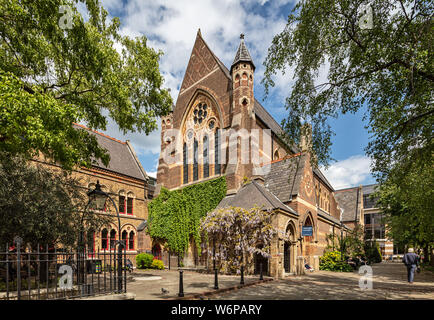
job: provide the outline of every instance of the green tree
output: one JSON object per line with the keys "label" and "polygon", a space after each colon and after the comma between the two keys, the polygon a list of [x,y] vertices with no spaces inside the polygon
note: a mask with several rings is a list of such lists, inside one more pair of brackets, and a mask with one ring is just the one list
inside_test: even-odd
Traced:
{"label": "green tree", "polygon": [[[382,184],[376,194],[379,197],[378,204],[384,213],[384,221],[387,227],[387,236],[392,239],[397,245],[404,246],[414,246],[424,249],[425,257],[429,257],[431,251],[434,247],[434,216],[432,212],[434,205],[434,169],[432,165],[428,163],[419,168],[404,172],[406,175],[405,180],[401,178],[403,168],[398,163],[389,176],[388,180]],[[431,263],[434,263],[434,259],[431,258]]]}
{"label": "green tree", "polygon": [[[341,114],[354,113],[362,109],[368,124],[372,139],[365,151],[374,159],[374,170],[380,179],[385,178],[395,163],[405,163],[409,168],[417,163],[432,162],[434,113],[433,103],[434,75],[433,46],[434,42],[433,21],[434,3],[428,0],[411,1],[407,0],[394,1],[377,0],[369,1],[372,14],[372,25],[364,24],[365,16],[361,8],[369,2],[360,0],[307,0],[298,2],[289,16],[285,29],[274,37],[264,64],[266,68],[263,82],[267,93],[274,84],[273,77],[278,72],[294,71],[295,82],[286,101],[288,116],[283,125],[291,142],[298,143],[307,127],[301,125],[306,121],[312,124],[312,148],[319,163],[327,164],[330,159],[330,138],[333,132],[328,122],[329,118],[336,118]],[[315,83],[322,64],[329,64],[326,83]]]}
{"label": "green tree", "polygon": [[[27,156],[35,156],[40,152],[69,169],[76,165],[88,166],[99,158],[107,165],[110,157],[97,143],[96,138],[84,130],[73,129],[72,123],[83,122],[92,129],[106,130],[108,118],[113,119],[124,133],[135,130],[147,134],[157,128],[157,117],[165,114],[171,109],[172,101],[167,90],[162,89],[163,79],[159,71],[159,59],[162,52],[158,52],[147,46],[147,38],[143,36],[132,39],[119,33],[120,22],[118,18],[109,19],[107,13],[97,0],[76,1],[58,0],[0,0],[0,150]],[[79,13],[76,6],[79,1],[85,3],[88,16],[87,22]],[[61,12],[62,6],[67,6],[65,11]]]}
{"label": "green tree", "polygon": [[352,230],[348,230],[342,238],[339,234],[329,234],[326,236],[327,244],[326,250],[335,251],[342,252],[344,256],[349,256],[354,258],[358,256],[364,256],[364,228],[359,223]]}
{"label": "green tree", "polygon": [[[24,244],[30,243],[35,249],[37,244],[55,246],[60,244],[65,247],[74,246],[77,242],[81,231],[87,233],[97,230],[111,220],[109,215],[100,215],[92,210],[85,210],[88,200],[86,193],[79,187],[79,181],[61,171],[55,172],[42,165],[35,163],[31,164],[21,157],[16,157],[4,152],[0,152],[0,245],[12,244],[14,237],[18,236],[22,238]],[[80,226],[79,221],[84,221]]]}

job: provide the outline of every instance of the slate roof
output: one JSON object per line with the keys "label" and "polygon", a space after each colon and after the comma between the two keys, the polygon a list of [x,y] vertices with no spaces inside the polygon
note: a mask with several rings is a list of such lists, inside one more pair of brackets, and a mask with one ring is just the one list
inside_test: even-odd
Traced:
{"label": "slate roof", "polygon": [[319,216],[323,217],[325,219],[337,224],[340,224],[340,220],[332,216],[331,215],[324,211],[320,208],[318,208],[317,212]]}
{"label": "slate roof", "polygon": [[265,176],[265,181],[264,185],[275,195],[283,202],[291,201],[293,195],[297,195],[299,191],[299,188],[307,155],[303,154],[298,156],[270,163],[270,171]]}
{"label": "slate roof", "polygon": [[256,181],[252,181],[251,183],[247,184],[240,189],[236,194],[227,196],[220,202],[217,208],[223,208],[231,206],[244,208],[246,209],[250,209],[256,206],[261,207],[265,210],[271,210],[278,209],[298,215],[293,209],[289,207],[284,204],[273,194],[262,185]]}
{"label": "slate roof", "polygon": [[137,231],[142,231],[146,228],[147,224],[147,220],[144,220],[144,221],[140,223],[141,224],[137,227]]}
{"label": "slate roof", "polygon": [[255,66],[248,50],[245,44],[244,40],[244,36],[245,35],[241,34],[240,39],[240,43],[238,48],[233,62],[231,66],[231,69],[236,64],[240,62],[248,62],[252,64],[254,69],[255,69]]}
{"label": "slate roof", "polygon": [[[357,196],[359,192],[358,186],[353,188],[344,189],[335,191],[334,195],[337,202],[340,208],[344,210],[342,218],[343,222],[356,221],[357,215],[356,216],[357,200]],[[361,202],[360,193],[359,195],[358,201]]]}
{"label": "slate roof", "polygon": [[147,180],[148,178],[145,171],[141,166],[139,161],[135,155],[134,152],[129,144],[108,136],[104,134],[90,129],[84,126],[77,124],[72,125],[77,129],[83,129],[87,130],[92,134],[96,136],[98,144],[103,148],[107,150],[110,156],[110,161],[107,167],[99,160],[93,166],[97,167],[117,173],[142,180]]}

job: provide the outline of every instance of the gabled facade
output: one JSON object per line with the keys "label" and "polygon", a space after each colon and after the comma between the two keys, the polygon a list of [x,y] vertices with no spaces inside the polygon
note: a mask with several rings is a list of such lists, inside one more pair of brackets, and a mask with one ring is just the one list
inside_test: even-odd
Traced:
{"label": "gabled facade", "polygon": [[[283,129],[254,97],[255,66],[242,35],[232,64],[229,69],[216,57],[204,40],[199,29],[173,113],[162,119],[161,151],[157,176],[157,190],[162,186],[171,189],[175,189],[216,177],[225,176],[228,188],[227,195],[218,206],[239,206],[248,209],[256,205],[275,211],[274,223],[277,228],[288,235],[289,241],[276,238],[270,253],[273,258],[266,260],[268,273],[275,277],[304,272],[304,264],[308,263],[318,270],[319,266],[319,259],[327,245],[326,235],[336,233],[340,228],[340,211],[335,200],[333,188],[318,168],[312,168],[309,155],[306,151],[307,139],[302,150],[284,143],[281,138]],[[198,259],[192,259],[191,254],[185,258],[185,265],[193,264]],[[301,235],[303,228],[313,230],[310,236]],[[250,148],[244,149],[245,142]],[[246,185],[245,181],[253,181]],[[260,155],[256,157],[254,151]]]}

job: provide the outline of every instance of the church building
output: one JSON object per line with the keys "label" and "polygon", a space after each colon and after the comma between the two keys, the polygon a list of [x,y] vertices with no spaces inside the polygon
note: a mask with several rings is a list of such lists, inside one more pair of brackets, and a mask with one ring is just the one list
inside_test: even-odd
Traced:
{"label": "church building", "polygon": [[[217,207],[235,206],[249,209],[257,205],[274,212],[274,225],[288,236],[284,239],[278,237],[272,242],[271,257],[265,261],[265,271],[270,275],[278,278],[288,274],[300,274],[304,272],[304,264],[308,263],[318,271],[320,257],[327,245],[326,235],[341,233],[341,213],[334,195],[335,190],[319,169],[312,166],[307,148],[309,138],[304,139],[301,149],[284,143],[283,130],[280,126],[254,96],[255,65],[242,34],[232,65],[228,69],[212,51],[204,40],[199,29],[175,106],[169,115],[162,118],[161,149],[157,177],[157,191],[160,186],[173,190],[225,175],[227,186],[227,194]],[[255,258],[256,263],[264,262],[259,256]]]}

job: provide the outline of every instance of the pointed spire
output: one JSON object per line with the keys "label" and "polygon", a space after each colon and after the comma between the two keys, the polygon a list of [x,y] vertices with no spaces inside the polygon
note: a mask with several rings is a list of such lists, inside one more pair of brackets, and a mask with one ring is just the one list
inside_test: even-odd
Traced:
{"label": "pointed spire", "polygon": [[201,31],[199,27],[197,34],[201,37],[202,37]]}
{"label": "pointed spire", "polygon": [[250,62],[255,70],[255,66],[248,50],[246,46],[244,40],[244,36],[245,36],[242,32],[240,35],[240,43],[233,62],[231,66],[231,71],[233,67],[233,66],[240,62]]}

